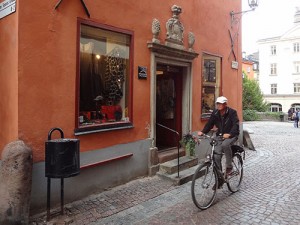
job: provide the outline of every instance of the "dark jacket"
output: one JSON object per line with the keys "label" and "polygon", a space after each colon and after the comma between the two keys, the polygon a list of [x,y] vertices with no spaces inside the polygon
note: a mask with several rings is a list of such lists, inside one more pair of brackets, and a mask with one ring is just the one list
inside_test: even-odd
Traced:
{"label": "dark jacket", "polygon": [[231,138],[239,135],[239,121],[236,110],[228,107],[227,108],[222,120],[222,118],[220,113],[218,110],[214,110],[211,115],[203,130],[201,131],[204,133],[208,133],[214,126],[214,125],[218,128],[217,135],[222,135],[226,133],[230,134]]}

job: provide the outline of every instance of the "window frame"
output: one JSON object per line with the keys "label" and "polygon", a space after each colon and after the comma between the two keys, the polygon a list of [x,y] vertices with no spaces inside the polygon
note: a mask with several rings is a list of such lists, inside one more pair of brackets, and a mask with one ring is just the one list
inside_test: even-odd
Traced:
{"label": "window frame", "polygon": [[[75,95],[76,93],[75,116],[75,127],[74,131],[75,135],[79,135],[99,132],[115,130],[130,128],[133,128],[133,79],[134,81],[133,73],[134,39],[134,33],[133,31],[115,27],[88,20],[83,19],[78,17],[77,22],[76,55],[76,88]],[[127,76],[129,80],[128,83],[128,90],[125,91],[128,92],[128,115],[129,121],[124,121],[108,123],[94,125],[92,126],[80,127],[79,123],[80,107],[80,49],[81,29],[81,25],[89,26],[100,29],[106,30],[112,32],[123,34],[130,36],[129,47],[129,73]]]}
{"label": "window frame", "polygon": [[[294,94],[299,94],[300,92],[300,83],[293,83],[294,87]],[[298,89],[298,91],[295,90]]]}
{"label": "window frame", "polygon": [[[208,53],[203,53],[202,56],[201,63],[202,67],[201,72],[201,101],[200,116],[201,120],[206,120],[210,118],[211,112],[203,112],[204,96],[204,88],[215,88],[214,93],[214,98],[213,103],[215,103],[216,98],[222,94],[221,92],[222,88],[222,57],[217,55],[215,55]],[[206,70],[205,70],[204,66],[205,60],[210,60],[215,62],[215,72],[216,78],[215,82],[205,81],[204,78],[205,78],[204,74]],[[214,106],[212,110],[216,109],[215,108]]]}
{"label": "window frame", "polygon": [[271,89],[271,94],[273,95],[277,94],[277,84],[275,83],[271,84],[270,83]]}
{"label": "window frame", "polygon": [[270,66],[270,75],[272,76],[276,76],[277,74],[277,63],[271,63]]}
{"label": "window frame", "polygon": [[276,45],[271,45],[271,55],[273,55],[273,56],[277,54],[277,50]]}
{"label": "window frame", "polygon": [[300,75],[300,61],[295,61],[294,64],[294,74],[298,75],[299,73]]}
{"label": "window frame", "polygon": [[273,112],[282,112],[282,105],[278,103],[270,103],[270,111]]}
{"label": "window frame", "polygon": [[293,48],[294,52],[293,50],[294,53],[299,53],[300,51],[300,43],[299,42],[295,42],[294,44],[293,42]]}

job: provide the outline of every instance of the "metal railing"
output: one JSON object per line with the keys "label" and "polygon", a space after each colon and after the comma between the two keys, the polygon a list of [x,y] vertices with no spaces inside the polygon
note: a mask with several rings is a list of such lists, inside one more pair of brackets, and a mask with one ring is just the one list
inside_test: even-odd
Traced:
{"label": "metal railing", "polygon": [[156,123],[157,125],[170,131],[176,134],[177,136],[177,144],[178,142],[177,147],[178,151],[178,155],[177,157],[178,161],[177,164],[178,162],[177,169],[177,178],[179,178],[179,157],[180,159],[179,152],[180,142],[179,144],[180,135],[178,131],[177,133],[177,131],[163,125],[158,123]]}

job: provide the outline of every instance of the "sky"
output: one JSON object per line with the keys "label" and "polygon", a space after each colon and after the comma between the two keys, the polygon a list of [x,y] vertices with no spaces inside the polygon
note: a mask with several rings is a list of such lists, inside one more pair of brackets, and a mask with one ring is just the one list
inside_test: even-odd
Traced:
{"label": "sky", "polygon": [[[300,0],[258,0],[258,7],[253,11],[248,12],[242,15],[242,51],[248,55],[259,50],[256,43],[259,39],[275,37],[282,35],[294,26],[294,16],[296,11],[296,7],[300,8]],[[243,11],[251,8],[248,5],[248,0],[241,0],[242,2]]]}

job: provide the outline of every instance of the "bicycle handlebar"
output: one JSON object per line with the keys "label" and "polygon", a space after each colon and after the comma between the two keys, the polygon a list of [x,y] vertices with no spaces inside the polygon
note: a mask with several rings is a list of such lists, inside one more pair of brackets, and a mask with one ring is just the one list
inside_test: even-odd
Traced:
{"label": "bicycle handlebar", "polygon": [[212,136],[206,135],[208,134],[204,134],[200,136],[197,137],[200,139],[206,139],[220,141],[220,140],[224,140],[224,139],[222,135],[214,137]]}

